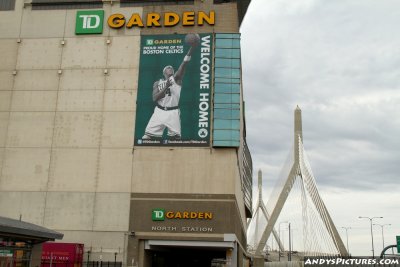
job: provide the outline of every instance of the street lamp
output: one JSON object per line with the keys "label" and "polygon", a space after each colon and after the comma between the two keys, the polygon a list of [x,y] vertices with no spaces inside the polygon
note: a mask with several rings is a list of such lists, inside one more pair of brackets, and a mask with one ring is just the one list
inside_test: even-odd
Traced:
{"label": "street lamp", "polygon": [[[282,241],[281,236],[281,232],[280,228],[282,223],[289,223],[286,221],[282,222],[280,222],[279,225],[279,241]],[[278,248],[279,260],[280,262],[281,254],[281,250],[278,244],[279,250]],[[284,242],[282,242],[282,247],[284,251]]]}
{"label": "street lamp", "polygon": [[371,238],[372,242],[372,253],[374,259],[374,245],[373,238],[372,223],[373,219],[380,218],[384,218],[382,217],[365,217],[359,216],[359,219],[369,219],[370,221]]}
{"label": "street lamp", "polygon": [[291,226],[290,221],[288,225],[289,235],[289,250],[288,257],[288,261],[291,261]]}
{"label": "street lamp", "polygon": [[372,225],[376,225],[381,227],[382,239],[383,245],[383,249],[385,248],[384,235],[383,230],[384,226],[391,226],[391,224],[374,224]]}
{"label": "street lamp", "polygon": [[347,246],[347,251],[350,256],[350,254],[348,242],[348,230],[352,228],[350,227],[340,227],[346,230],[346,234]]}

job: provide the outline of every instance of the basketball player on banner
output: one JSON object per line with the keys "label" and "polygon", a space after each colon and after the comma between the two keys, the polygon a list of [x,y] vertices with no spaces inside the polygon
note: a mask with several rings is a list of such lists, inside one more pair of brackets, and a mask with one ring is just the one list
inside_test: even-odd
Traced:
{"label": "basketball player on banner", "polygon": [[169,65],[164,67],[163,72],[163,79],[154,82],[153,87],[152,96],[153,100],[156,104],[154,111],[146,127],[144,136],[141,139],[152,139],[161,140],[165,129],[167,128],[167,135],[169,140],[181,140],[181,129],[179,105],[180,95],[182,86],[182,82],[185,72],[185,68],[190,61],[193,50],[200,44],[200,35],[190,33],[185,36],[185,43],[191,46],[184,58],[177,71],[175,72],[173,66]]}

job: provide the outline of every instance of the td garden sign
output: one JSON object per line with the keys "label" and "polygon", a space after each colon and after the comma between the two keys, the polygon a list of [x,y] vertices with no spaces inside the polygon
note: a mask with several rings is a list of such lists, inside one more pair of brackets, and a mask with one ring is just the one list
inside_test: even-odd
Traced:
{"label": "td garden sign", "polygon": [[152,212],[152,220],[155,221],[163,221],[166,219],[189,219],[208,220],[212,220],[213,218],[213,213],[211,212],[205,212],[185,211],[165,211],[165,209],[153,209]]}
{"label": "td garden sign", "polygon": [[[183,221],[190,220],[207,221],[211,221],[213,218],[213,212],[206,212],[184,211],[167,211],[164,209],[152,209],[152,221],[156,222],[159,221],[164,221],[168,220],[173,221]],[[177,226],[157,225],[152,225],[151,228],[152,231],[161,232],[214,232],[214,228],[209,226],[205,226],[181,225]]]}
{"label": "td garden sign", "polygon": [[[128,28],[161,27],[172,27],[180,24],[184,26],[202,26],[206,24],[211,25],[215,25],[215,12],[211,11],[207,13],[203,11],[188,11],[180,13],[170,12],[158,13],[154,12],[145,14],[143,16],[138,13],[134,13],[129,16],[126,16],[122,14],[111,14],[107,19],[107,23],[110,28],[119,29],[124,27]],[[76,25],[75,34],[100,34],[103,32],[104,16],[104,10],[90,10],[88,11],[77,11],[76,18]]]}

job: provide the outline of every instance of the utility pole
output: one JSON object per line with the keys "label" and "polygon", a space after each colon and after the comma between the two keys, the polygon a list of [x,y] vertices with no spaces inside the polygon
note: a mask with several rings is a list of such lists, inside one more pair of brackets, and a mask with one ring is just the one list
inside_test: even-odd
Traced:
{"label": "utility pole", "polygon": [[350,227],[340,227],[344,229],[345,229],[346,233],[347,247],[348,254],[350,255],[349,247],[348,240],[348,230],[352,228]]}
{"label": "utility pole", "polygon": [[[284,239],[281,239],[281,232],[280,228],[282,223],[289,223],[286,221],[282,222],[280,222],[279,225],[279,240],[283,240],[284,242]],[[281,254],[281,249],[279,248],[278,247],[279,260],[280,262]],[[282,252],[284,252],[284,243],[283,241],[282,247]]]}
{"label": "utility pole", "polygon": [[381,228],[382,239],[383,249],[385,248],[384,234],[383,230],[384,226],[391,226],[391,224],[372,224],[375,225],[380,226]]}
{"label": "utility pole", "polygon": [[359,219],[369,219],[370,221],[370,229],[371,233],[372,247],[372,256],[374,259],[374,241],[373,237],[372,224],[373,219],[382,218],[384,217],[365,217],[359,216]]}
{"label": "utility pole", "polygon": [[289,233],[289,248],[288,261],[291,261],[291,225],[289,221],[289,227],[288,225]]}

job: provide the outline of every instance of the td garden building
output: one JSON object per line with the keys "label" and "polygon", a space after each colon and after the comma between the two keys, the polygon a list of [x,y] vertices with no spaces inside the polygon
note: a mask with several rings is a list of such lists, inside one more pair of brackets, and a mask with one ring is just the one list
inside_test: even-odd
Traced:
{"label": "td garden building", "polygon": [[1,0],[0,8],[0,215],[37,224],[64,233],[63,242],[83,243],[85,248],[84,261],[121,261],[124,266],[249,266],[246,251],[246,228],[251,212],[252,163],[246,140],[239,29],[250,0],[223,1],[211,0],[174,1],[128,0]]}

